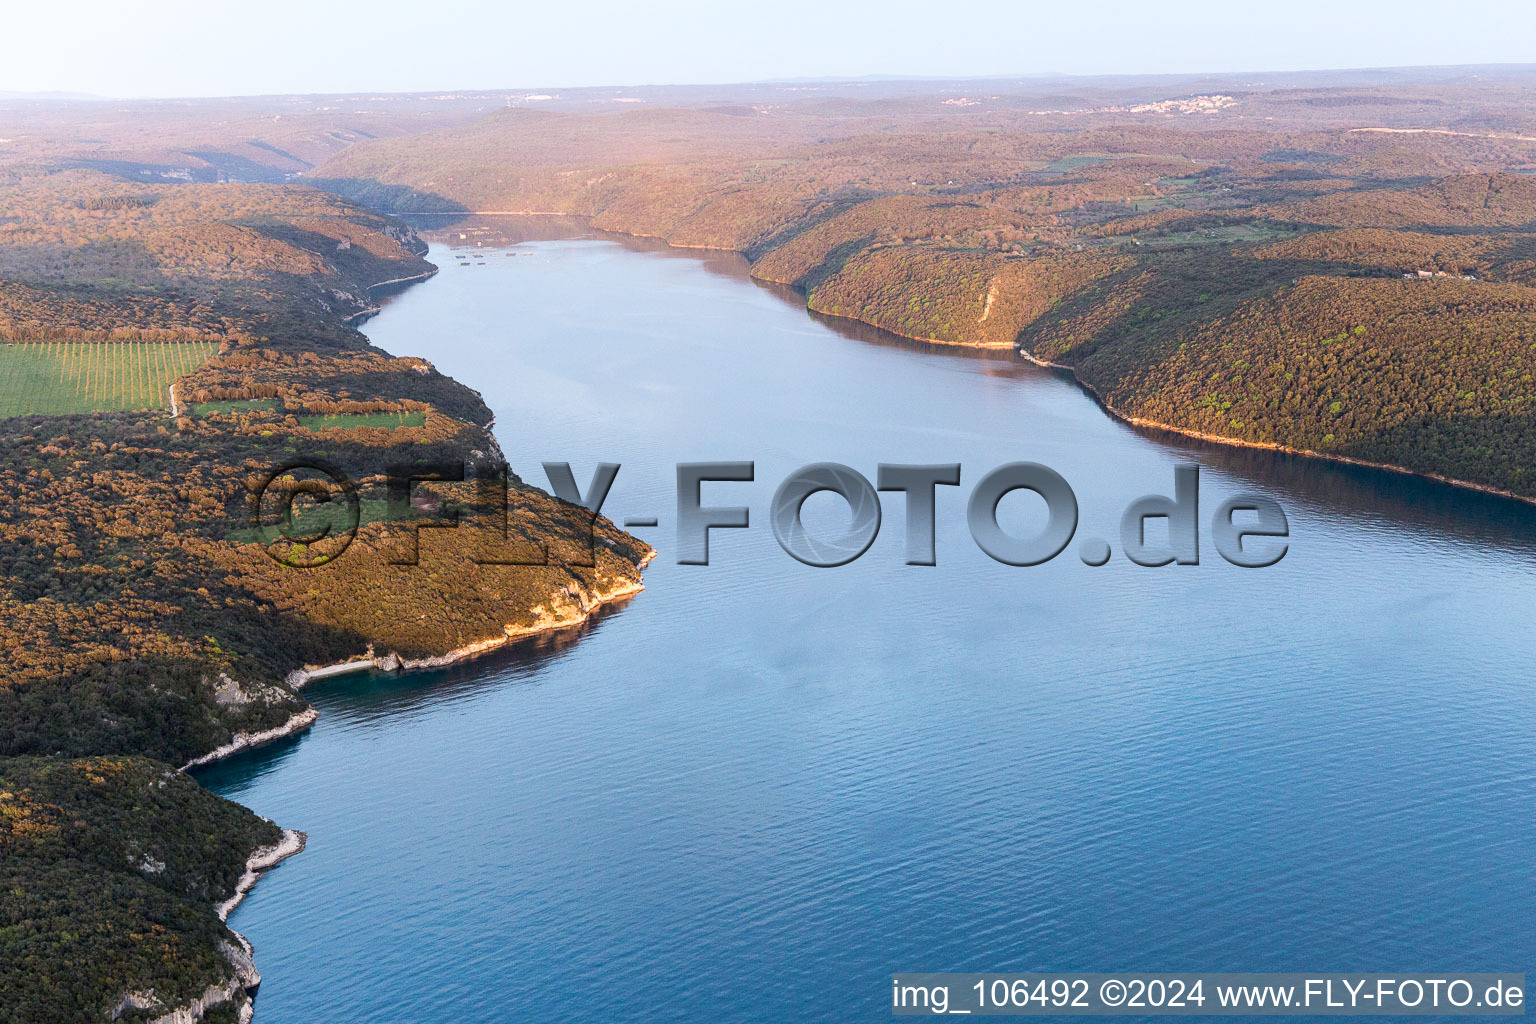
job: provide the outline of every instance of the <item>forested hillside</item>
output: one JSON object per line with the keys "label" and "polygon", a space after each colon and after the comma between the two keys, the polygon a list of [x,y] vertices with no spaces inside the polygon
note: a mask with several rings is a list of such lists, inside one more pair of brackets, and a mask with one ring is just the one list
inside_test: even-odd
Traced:
{"label": "forested hillside", "polygon": [[[297,669],[367,656],[440,657],[470,644],[582,619],[598,602],[637,590],[645,545],[513,478],[506,509],[470,484],[425,484],[407,509],[390,504],[384,478],[399,467],[490,466],[499,453],[480,397],[419,359],[387,356],[348,325],[373,307],[371,285],[432,274],[415,234],[397,222],[315,189],[290,185],[128,184],[94,171],[43,168],[0,188],[0,402],[0,424],[0,643],[0,889],[0,1018],[9,1021],[148,1020],[207,996],[207,1019],[236,1019],[250,969],[240,941],[214,915],[256,847],[270,845],[277,829],[202,791],[174,767],[268,731],[300,728],[314,717],[288,677]],[[358,528],[304,541],[307,519],[327,513],[302,495],[285,541],[279,497],[305,487],[279,468],[296,458],[324,460],[356,485]],[[421,541],[418,566],[398,565],[406,520],[459,510],[465,539]],[[548,565],[478,564],[489,555],[547,556]]]}
{"label": "forested hillside", "polygon": [[355,145],[310,175],[316,183],[384,209],[556,213],[584,216],[599,228],[746,253],[755,276],[799,288],[810,308],[935,343],[1022,348],[1037,358],[1069,366],[1117,412],[1190,432],[1387,464],[1535,497],[1536,437],[1528,424],[1531,375],[1536,372],[1536,137],[1529,133],[1528,91],[1487,89],[1272,90],[1151,102],[1026,109],[1006,96],[919,104],[759,107],[743,112],[641,110],[599,114],[505,111],[430,134]]}
{"label": "forested hillside", "polygon": [[[1530,71],[1433,69],[1408,74],[888,83],[842,92],[834,83],[92,104],[0,102],[0,344],[13,345],[0,367],[0,471],[0,640],[0,1020],[150,1020],[216,990],[203,1019],[234,1021],[247,1002],[240,942],[214,915],[253,851],[274,842],[275,827],[202,791],[174,766],[313,719],[291,670],[369,655],[420,659],[584,617],[596,604],[637,590],[645,545],[514,478],[506,508],[470,483],[427,483],[404,509],[384,486],[389,469],[492,463],[500,456],[480,397],[420,359],[387,356],[353,328],[375,305],[375,285],[430,275],[420,240],[390,213],[540,212],[578,216],[601,228],[746,253],[758,278],[799,288],[809,308],[937,343],[1010,347],[1067,366],[1120,414],[1222,438],[1389,464],[1536,497],[1532,386],[1536,371],[1536,147]],[[293,526],[335,525],[349,498],[322,504],[284,462],[321,458],[356,483],[357,531],[278,533],[279,515],[256,497],[296,497]],[[415,566],[398,564],[409,521],[457,511],[462,531],[427,531]]]}
{"label": "forested hillside", "polygon": [[[0,759],[0,922],[4,922],[0,963],[0,1005],[11,1024],[55,1024],[62,1021],[151,1020],[230,980],[232,963],[250,964],[244,945],[224,927],[211,908],[234,890],[250,851],[279,843],[281,830],[240,807],[210,795],[189,778],[147,758],[72,758]],[[246,998],[243,991],[205,1018],[232,1020]]]}

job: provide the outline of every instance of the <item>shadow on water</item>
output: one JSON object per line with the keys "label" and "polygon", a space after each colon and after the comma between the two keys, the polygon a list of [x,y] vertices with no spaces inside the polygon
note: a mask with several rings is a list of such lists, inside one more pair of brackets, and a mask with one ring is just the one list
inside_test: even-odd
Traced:
{"label": "shadow on water", "polygon": [[372,672],[353,677],[339,676],[317,685],[305,694],[323,713],[328,706],[345,704],[349,719],[356,721],[388,719],[401,710],[419,705],[427,690],[434,705],[474,695],[490,681],[497,684],[528,681],[538,670],[568,654],[580,641],[602,629],[606,621],[622,612],[634,598],[628,597],[600,606],[585,621],[566,628],[535,634],[479,656],[436,669],[400,673]]}
{"label": "shadow on water", "polygon": [[[535,685],[540,670],[567,655],[582,639],[601,630],[606,622],[621,612],[634,600],[632,595],[597,607],[582,623],[525,637],[483,654],[441,668],[399,672],[368,670],[324,679],[305,689],[304,696],[325,716],[343,716],[349,723],[382,726],[398,716],[429,703],[436,707],[467,699],[491,686],[514,684]],[[219,791],[237,780],[246,780],[277,771],[297,750],[308,736],[307,730],[192,771],[203,787]]]}
{"label": "shadow on water", "polygon": [[[1189,437],[1174,432],[1116,422],[1118,427],[1219,472],[1251,482],[1263,490],[1286,495],[1290,502],[1363,522],[1394,523],[1444,534],[1456,543],[1489,547],[1536,560],[1536,505],[1410,474],[1264,449],[1243,448]],[[746,282],[803,311],[810,319],[838,335],[863,344],[974,363],[989,377],[1019,379],[1052,377],[1073,388],[1079,388],[1069,371],[1042,368],[1027,362],[1010,349],[980,349],[920,342],[859,321],[825,315],[806,308],[805,295],[793,286],[751,278],[749,262],[739,252],[675,247],[661,239],[604,231],[577,217],[498,215],[455,215],[406,218],[426,239],[453,247],[508,247],[527,242],[585,239],[609,241],[629,251],[692,261],[711,274]]]}
{"label": "shadow on water", "polygon": [[1459,544],[1491,547],[1536,560],[1536,505],[1510,498],[1400,472],[1353,465],[1290,453],[1230,446],[1154,429],[1126,426],[1170,450],[1184,452],[1204,466],[1254,482],[1265,490],[1293,493],[1315,508],[1326,508],[1329,514],[1362,521],[1387,522],[1434,531]]}

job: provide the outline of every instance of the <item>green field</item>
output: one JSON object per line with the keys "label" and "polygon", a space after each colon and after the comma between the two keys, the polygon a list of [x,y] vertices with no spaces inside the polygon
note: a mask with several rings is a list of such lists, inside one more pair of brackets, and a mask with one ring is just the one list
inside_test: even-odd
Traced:
{"label": "green field", "polygon": [[[300,426],[313,431],[335,428],[352,429],[364,427],[391,429],[402,427],[417,427],[425,425],[426,417],[424,411],[404,412],[313,414],[296,417]],[[234,400],[200,403],[187,407],[190,414],[200,416],[216,413],[227,414],[249,411],[279,412],[280,401],[274,398],[264,399]]]}
{"label": "green field", "polygon": [[0,417],[34,414],[58,415],[87,412],[168,408],[168,387],[173,380],[196,369],[218,350],[215,342],[166,343],[162,342],[0,342]]}
{"label": "green field", "polygon": [[390,412],[362,414],[312,415],[297,417],[301,426],[316,431],[332,428],[351,429],[365,427],[392,429],[399,427],[416,427],[425,425],[425,413],[419,412]]}
{"label": "green field", "polygon": [[1042,169],[1048,172],[1066,172],[1105,162],[1112,158],[1108,155],[1076,155],[1059,158],[1046,164]]}
{"label": "green field", "polygon": [[1121,160],[1158,159],[1148,154],[1132,153],[1089,152],[1061,157],[1044,165],[1041,170],[1048,172],[1064,173],[1111,161]]}
{"label": "green field", "polygon": [[266,399],[233,400],[199,403],[188,407],[188,411],[193,415],[200,416],[215,413],[226,414],[257,410],[268,411],[277,411],[280,402],[274,398]]}

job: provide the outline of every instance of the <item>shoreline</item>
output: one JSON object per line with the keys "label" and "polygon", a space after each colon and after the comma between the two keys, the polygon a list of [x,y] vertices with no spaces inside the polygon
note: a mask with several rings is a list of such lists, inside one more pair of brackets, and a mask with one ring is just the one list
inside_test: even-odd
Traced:
{"label": "shoreline", "polygon": [[[309,683],[317,680],[364,670],[409,671],[447,666],[532,636],[581,624],[605,604],[633,596],[644,589],[643,580],[638,578],[608,590],[589,595],[584,592],[577,597],[578,614],[568,617],[540,615],[531,626],[522,627],[505,626],[502,635],[484,638],[441,655],[415,659],[404,658],[392,651],[381,657],[375,655],[372,642],[363,655],[322,666],[304,666],[288,672],[284,680],[296,693]],[[232,735],[229,742],[190,760],[177,770],[185,772],[222,761],[243,752],[261,747],[307,730],[319,719],[319,711],[307,706],[278,726],[256,732],[237,732]],[[441,268],[429,263],[425,272],[368,284],[366,291],[394,285],[407,285],[432,278],[441,272]],[[346,322],[378,313],[381,307],[374,306],[341,318]],[[657,552],[651,548],[636,566],[637,573],[655,558]],[[486,429],[494,444],[496,439],[489,423]],[[170,386],[171,400],[175,403],[175,382]]]}
{"label": "shoreline", "polygon": [[[284,681],[297,691],[315,681],[372,669],[390,672],[407,672],[446,667],[539,635],[579,625],[587,621],[593,613],[607,605],[633,596],[644,590],[643,580],[626,581],[622,584],[578,601],[576,615],[542,614],[529,626],[506,626],[502,634],[481,639],[439,655],[431,655],[419,658],[405,658],[394,652],[379,656],[370,651],[354,658],[319,666],[307,666],[291,671]],[[637,566],[641,569],[655,557],[654,551]]]}
{"label": "shoreline", "polygon": [[[393,651],[379,658],[370,643],[364,656],[322,666],[306,666],[290,671],[284,679],[296,693],[313,681],[372,668],[394,671],[410,671],[448,666],[529,638],[582,624],[603,606],[627,599],[645,590],[640,573],[658,554],[650,546],[635,567],[634,579],[622,577],[608,587],[564,589],[574,603],[550,611],[555,594],[534,609],[541,609],[530,626],[505,625],[501,634],[476,641],[440,655],[413,659],[404,658]],[[152,1020],[149,1024],[196,1024],[210,1010],[234,1001],[242,990],[248,997],[238,1010],[239,1024],[250,1024],[255,1015],[254,998],[262,979],[254,963],[254,947],[241,933],[229,927],[239,947],[222,941],[221,950],[236,972],[222,984],[210,986],[203,995]],[[308,833],[285,828],[278,844],[253,850],[233,894],[214,907],[220,921],[227,926],[228,919],[264,874],[306,849]],[[319,710],[309,705],[278,726],[257,732],[236,732],[226,744],[190,760],[178,770],[184,773],[308,730],[319,718]],[[441,268],[431,264],[426,272],[368,285],[368,292],[381,287],[410,284],[437,276]],[[377,306],[343,317],[345,323],[380,312]],[[169,390],[174,408],[175,400],[174,381]],[[133,992],[123,997],[132,1006]],[[487,426],[493,445],[497,441]]]}
{"label": "shoreline", "polygon": [[305,832],[283,828],[283,835],[279,842],[269,847],[258,847],[247,859],[244,872],[232,896],[216,906],[216,911],[221,921],[226,922],[231,914],[247,896],[261,876],[286,860],[301,853],[307,845],[308,838]]}
{"label": "shoreline", "polygon": [[1070,374],[1074,383],[1087,394],[1113,419],[1139,429],[1159,431],[1206,442],[1232,447],[1271,451],[1277,453],[1404,475],[1528,504],[1536,504],[1536,497],[1522,495],[1495,487],[1401,466],[1295,447],[1276,442],[1255,442],[1172,425],[1126,413],[1118,409],[1105,398],[1098,389],[1080,378],[1073,366],[1040,359],[1021,348],[1016,350],[1024,359],[1038,367],[1064,371]]}
{"label": "shoreline", "polygon": [[[434,266],[429,270],[420,274],[378,282],[367,286],[365,291],[371,294],[374,289],[393,285],[406,284],[431,278],[440,272],[441,268]],[[351,314],[341,317],[343,323],[349,324],[356,319],[375,315],[383,308],[379,306],[370,306]]]}
{"label": "shoreline", "polygon": [[[502,634],[481,639],[442,654],[408,659],[393,651],[377,656],[370,645],[368,651],[356,657],[319,666],[305,666],[290,671],[283,681],[296,692],[315,681],[372,669],[390,672],[407,672],[446,667],[530,638],[582,624],[603,606],[632,597],[644,590],[643,580],[625,580],[614,587],[578,597],[574,613],[542,613],[528,626],[505,626]],[[310,728],[320,717],[317,709],[310,707],[293,715],[282,725],[254,733],[236,732],[229,742],[186,763],[178,771],[186,772],[225,760],[240,753],[267,745]],[[636,567],[641,570],[655,558],[654,548]]]}
{"label": "shoreline", "polygon": [[[362,658],[292,670],[285,679],[296,692],[312,681],[374,668],[390,671],[411,671],[448,666],[535,636],[583,624],[603,606],[632,597],[644,589],[643,579],[624,579],[618,585],[589,594],[579,591],[574,608],[555,613],[542,613],[531,626],[504,627],[504,633],[465,645],[441,655],[409,660],[393,652],[381,657],[370,653]],[[239,1024],[250,1024],[254,1017],[254,993],[262,981],[254,961],[254,947],[240,932],[229,928],[239,946],[222,943],[221,948],[236,973],[222,984],[210,986],[200,997],[153,1020],[149,1024],[197,1024],[209,1010],[235,1000],[237,991],[243,990],[250,997],[239,1009]],[[214,908],[221,922],[227,924],[229,917],[267,871],[304,851],[308,840],[306,832],[283,828],[283,837],[278,844],[253,850],[233,894]],[[318,710],[309,706],[282,725],[259,733],[236,733],[231,742],[190,761],[179,770],[184,772],[257,748],[309,729],[319,718]],[[641,570],[657,555],[653,548],[636,567]]]}
{"label": "shoreline", "polygon": [[258,748],[309,728],[319,717],[318,711],[311,707],[296,713],[281,725],[254,733],[240,732],[233,734],[229,742],[187,762],[178,770],[184,773],[194,769],[226,759],[243,751]]}
{"label": "shoreline", "polygon": [[[1160,431],[1214,444],[1268,451],[1373,470],[1387,471],[1527,504],[1536,504],[1536,496],[1526,496],[1488,485],[1397,465],[1305,449],[1274,442],[1254,442],[1177,426],[1127,414],[1111,405],[1094,386],[1082,380],[1073,366],[1041,359],[1012,343],[1000,344],[937,340],[908,335],[859,318],[816,310],[806,302],[803,308],[818,315],[873,327],[904,339],[930,345],[986,351],[1002,351],[1010,348],[1027,361],[1039,367],[1065,371],[1071,374],[1073,382],[1095,401],[1113,419],[1139,429]],[[587,215],[539,211],[460,211],[455,214],[429,214],[422,212],[403,211],[390,213],[395,216],[561,216],[584,221],[600,231],[637,238],[659,239],[673,249],[735,252],[747,260],[743,250],[711,246],[675,244],[667,240],[664,236],[597,227]],[[784,286],[784,282],[755,277],[751,279]]]}
{"label": "shoreline", "polygon": [[[245,998],[237,1010],[239,1024],[250,1024],[254,1016],[254,1002],[262,979],[254,964],[254,949],[247,937],[229,928],[237,943],[220,942],[220,951],[233,969],[233,974],[222,982],[209,985],[201,995],[152,1019],[149,1024],[197,1024],[209,1011],[237,1002],[242,992]],[[307,844],[307,833],[284,828],[278,843],[253,850],[246,860],[243,873],[230,897],[214,906],[220,921],[226,924],[229,916],[244,899],[263,875],[304,850]],[[119,1012],[129,1009],[149,1010],[159,1007],[151,992],[127,992],[119,1005]]]}

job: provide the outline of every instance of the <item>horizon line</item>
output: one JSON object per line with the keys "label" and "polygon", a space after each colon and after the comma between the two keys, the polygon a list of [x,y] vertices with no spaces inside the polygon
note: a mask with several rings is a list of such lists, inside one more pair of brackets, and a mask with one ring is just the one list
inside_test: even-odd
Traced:
{"label": "horizon line", "polygon": [[750,88],[795,85],[847,85],[919,83],[1052,82],[1105,82],[1146,81],[1253,76],[1281,77],[1310,75],[1474,71],[1478,69],[1536,73],[1536,62],[1490,62],[1475,63],[1345,66],[1259,70],[1196,70],[1176,72],[1111,72],[1097,73],[1041,72],[1000,73],[969,76],[882,74],[805,76],[710,82],[681,82],[618,83],[571,86],[430,87],[412,90],[374,90],[284,91],[214,95],[109,95],[52,89],[36,90],[0,89],[0,103],[21,102],[73,104],[114,103],[178,103],[272,99],[351,98],[366,94],[377,99],[422,98],[431,95],[509,96],[519,92],[549,91],[562,93],[664,89]]}

